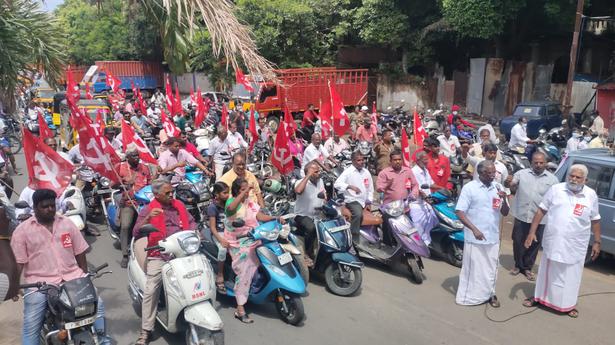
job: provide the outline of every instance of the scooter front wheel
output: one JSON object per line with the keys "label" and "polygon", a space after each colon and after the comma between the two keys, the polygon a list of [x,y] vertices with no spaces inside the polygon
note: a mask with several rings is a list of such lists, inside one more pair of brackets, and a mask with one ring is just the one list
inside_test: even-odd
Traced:
{"label": "scooter front wheel", "polygon": [[301,298],[298,296],[285,293],[281,292],[276,297],[275,302],[278,313],[283,321],[289,324],[294,325],[298,325],[305,317],[304,307]]}
{"label": "scooter front wheel", "polygon": [[417,259],[413,256],[407,256],[406,258],[408,266],[412,279],[418,284],[422,284],[423,280],[423,276],[422,271],[419,266]]}
{"label": "scooter front wheel", "polygon": [[341,296],[349,296],[353,294],[361,287],[362,281],[362,270],[357,267],[353,267],[332,262],[327,267],[325,271],[325,280],[327,287],[333,294]]}
{"label": "scooter front wheel", "polygon": [[211,331],[207,329],[196,326],[192,326],[194,327],[197,339],[196,343],[192,334],[191,326],[186,329],[185,338],[186,345],[224,345],[224,330],[215,331]]}

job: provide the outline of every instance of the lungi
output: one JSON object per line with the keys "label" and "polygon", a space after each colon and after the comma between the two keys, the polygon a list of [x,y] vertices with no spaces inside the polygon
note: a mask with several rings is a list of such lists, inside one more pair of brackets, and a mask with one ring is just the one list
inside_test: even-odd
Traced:
{"label": "lungi", "polygon": [[560,312],[566,313],[576,308],[581,283],[582,273],[584,266],[584,260],[574,264],[568,264],[549,260],[545,254],[543,254],[541,260],[536,281],[534,301]]}
{"label": "lungi", "polygon": [[456,295],[456,303],[460,305],[478,305],[487,302],[491,297],[495,295],[495,288],[497,276],[497,271],[499,259],[499,244],[478,244],[472,243],[465,241],[462,265],[460,273],[458,289]]}
{"label": "lungi", "polygon": [[432,229],[438,225],[439,221],[432,207],[427,203],[421,200],[410,203],[410,217],[414,225],[421,236],[421,238],[426,245],[429,245],[431,242],[431,237],[430,233]]}

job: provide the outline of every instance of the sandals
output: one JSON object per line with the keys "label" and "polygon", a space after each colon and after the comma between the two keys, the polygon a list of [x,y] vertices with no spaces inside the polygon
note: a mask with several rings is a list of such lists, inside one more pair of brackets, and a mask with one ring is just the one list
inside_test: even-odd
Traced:
{"label": "sandals", "polygon": [[218,293],[223,294],[227,294],[227,290],[225,285],[224,282],[225,281],[216,281],[216,288]]}
{"label": "sandals", "polygon": [[515,276],[519,274],[520,273],[520,269],[516,267],[514,268],[510,271],[511,276],[512,275]]}
{"label": "sandals", "polygon": [[254,323],[254,320],[250,318],[247,314],[247,313],[240,314],[236,311],[235,310],[234,317],[243,323],[250,324]]}
{"label": "sandals", "polygon": [[142,330],[139,337],[135,343],[135,345],[148,345],[150,341],[150,332],[145,330]]}
{"label": "sandals", "polygon": [[488,302],[491,306],[491,307],[495,308],[499,308],[500,307],[500,303],[495,295],[491,297]]}
{"label": "sandals", "polygon": [[533,299],[535,298],[531,297],[524,300],[522,304],[525,307],[530,308],[534,307],[538,305],[538,302]]}
{"label": "sandals", "polygon": [[535,281],[536,279],[536,277],[534,273],[529,270],[525,270],[523,273],[529,282],[530,281]]}
{"label": "sandals", "polygon": [[579,314],[579,313],[577,309],[573,309],[567,313],[568,316],[572,318],[578,318]]}

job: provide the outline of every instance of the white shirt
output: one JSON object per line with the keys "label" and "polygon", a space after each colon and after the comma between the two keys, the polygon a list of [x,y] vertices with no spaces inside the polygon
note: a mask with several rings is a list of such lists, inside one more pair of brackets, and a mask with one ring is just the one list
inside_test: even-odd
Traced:
{"label": "white shirt", "polygon": [[551,260],[568,264],[575,264],[585,259],[591,232],[591,221],[600,219],[598,198],[594,190],[585,185],[580,193],[575,194],[569,190],[565,182],[553,185],[547,192],[539,206],[542,210],[546,211],[547,223],[543,235],[542,244],[544,253]]}
{"label": "white shirt", "polygon": [[305,166],[310,162],[314,160],[318,160],[321,164],[329,157],[329,153],[325,147],[321,144],[317,149],[313,144],[309,144],[306,148],[303,155],[301,170],[303,172]]}
{"label": "white shirt", "polygon": [[69,150],[68,155],[69,157],[71,162],[75,162],[82,163],[84,159],[83,160],[83,156],[80,153],[80,148],[78,144],[76,145],[75,145]]}
{"label": "white shirt", "polygon": [[159,118],[161,112],[160,109],[156,108],[155,109],[151,109],[151,107],[149,108],[147,108],[147,112],[146,114],[148,118]]}
{"label": "white shirt", "polygon": [[447,139],[445,135],[441,135],[437,137],[437,139],[440,143],[440,148],[442,152],[445,156],[449,158],[455,156],[456,153],[456,149],[460,147],[461,145],[457,137],[451,134],[448,139]]}
{"label": "white shirt", "polygon": [[[315,209],[317,207],[322,207],[324,203],[324,200],[318,198],[318,194],[322,192],[325,193],[324,184],[322,180],[323,179],[319,179],[317,184],[313,184],[309,179],[306,184],[305,188],[301,194],[297,194],[297,196],[294,208],[294,213],[301,216],[310,217],[314,218],[318,213]],[[295,188],[300,184],[302,180],[298,180],[294,186]]]}
{"label": "white shirt", "polygon": [[579,139],[574,137],[569,138],[564,152],[567,154],[571,152],[577,151],[579,148]]}
{"label": "white shirt", "polygon": [[431,195],[431,189],[429,188],[420,188],[420,186],[424,185],[425,184],[429,186],[435,184],[427,169],[422,169],[420,166],[416,165],[411,169],[414,175],[418,182],[420,190],[427,195]]}
{"label": "white shirt", "polygon": [[[372,177],[367,168],[363,168],[360,172],[352,165],[347,167],[334,183],[334,188],[343,192],[345,204],[357,201],[364,208],[367,201],[372,202],[373,200],[374,189]],[[352,190],[348,189],[348,186],[354,186],[360,189],[360,193],[357,193]]]}
{"label": "white shirt", "polygon": [[244,139],[240,133],[238,132],[233,133],[229,131],[227,136],[227,140],[232,151],[241,148],[247,148],[248,146],[247,142]]}
{"label": "white shirt", "polygon": [[[494,163],[496,169],[496,173],[494,181],[499,183],[503,185],[505,180],[508,176],[508,170],[504,164],[496,160]],[[474,169],[473,178],[475,181],[479,181],[478,169],[477,168],[479,163],[485,160],[485,158],[479,158],[472,156],[468,156],[467,161],[472,165]]]}
{"label": "white shirt", "polygon": [[604,122],[601,116],[596,116],[590,128],[590,132],[591,130],[594,134],[598,134],[599,135],[603,133],[604,129]]}
{"label": "white shirt", "polygon": [[343,150],[350,149],[350,147],[346,141],[342,138],[339,139],[339,143],[336,143],[334,139],[332,137],[328,139],[327,139],[324,145],[324,146],[328,153],[335,157],[337,155],[343,151]]}
{"label": "white shirt", "polygon": [[230,145],[229,138],[230,132],[222,142],[218,136],[217,136],[210,141],[208,151],[208,156],[213,156],[214,162],[220,164],[224,164],[232,158]]}
{"label": "white shirt", "polygon": [[508,147],[512,149],[513,148],[520,146],[525,147],[527,146],[527,141],[530,140],[527,136],[526,128],[519,123],[518,123],[512,127],[511,132],[511,138]]}
{"label": "white shirt", "polygon": [[504,201],[498,195],[498,188],[503,191],[503,187],[498,182],[492,182],[489,187],[485,186],[481,181],[474,180],[464,185],[456,205],[456,210],[463,211],[472,224],[484,235],[485,240],[477,240],[470,228],[464,227],[464,241],[475,244],[499,244],[499,225],[501,216],[500,211],[501,206]]}

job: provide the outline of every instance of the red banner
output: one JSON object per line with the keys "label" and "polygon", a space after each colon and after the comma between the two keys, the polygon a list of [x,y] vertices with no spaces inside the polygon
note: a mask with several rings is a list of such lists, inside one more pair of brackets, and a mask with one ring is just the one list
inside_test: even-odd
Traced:
{"label": "red banner", "polygon": [[285,103],[284,110],[284,127],[287,133],[286,132],[287,137],[290,137],[292,133],[296,132],[297,126],[297,125],[290,111],[289,110],[287,105]]}
{"label": "red banner", "polygon": [[39,135],[40,139],[44,141],[47,138],[53,138],[54,134],[48,126],[46,122],[44,114],[43,114],[39,112],[37,118],[39,126]]}
{"label": "red banner", "polygon": [[332,136],[332,120],[331,105],[330,100],[326,100],[321,106],[320,110],[318,115],[321,123],[321,134],[322,140],[326,140]]}
{"label": "red banner", "polygon": [[413,115],[414,131],[414,142],[417,147],[422,147],[424,139],[428,136],[423,126],[420,118],[417,111],[415,110]]}
{"label": "red banner", "polygon": [[98,133],[97,125],[92,123],[87,116],[75,116],[74,121],[77,125],[76,129],[78,130],[79,138],[80,152],[84,159],[84,163],[102,176],[106,177],[115,182],[119,182],[119,178],[113,167],[121,162],[115,151],[107,139]]}
{"label": "red banner", "polygon": [[165,132],[168,137],[178,137],[181,135],[181,131],[176,127],[172,120],[170,120],[164,110],[161,110],[161,112],[160,116],[162,125]]}
{"label": "red banner", "polygon": [[55,150],[44,144],[43,140],[34,136],[30,131],[23,129],[23,147],[25,159],[29,177],[29,181],[28,186],[33,189],[49,189],[54,190],[59,196],[63,193],[66,187],[70,184],[72,179],[73,165],[58,154]]}
{"label": "red banner", "polygon": [[294,166],[291,153],[290,152],[289,141],[285,130],[280,126],[278,129],[271,157],[272,166],[273,164],[283,176],[293,171]]}
{"label": "red banner", "polygon": [[175,101],[174,100],[171,86],[168,75],[167,75],[165,79],[165,95],[167,110],[171,113],[171,115],[174,110],[174,105]]}
{"label": "red banner", "polygon": [[249,92],[254,92],[254,90],[250,83],[245,76],[240,68],[235,71],[236,75],[236,83],[243,85],[245,89]]}
{"label": "red banner", "polygon": [[134,130],[130,124],[123,120],[122,121],[122,137],[123,147],[126,148],[133,142],[137,148],[139,152],[139,156],[142,161],[153,164],[158,165],[157,161],[152,154],[143,140]]}
{"label": "red banner", "polygon": [[221,125],[225,126],[228,130],[228,111],[225,103],[222,104],[221,119]]}
{"label": "red banner", "polygon": [[350,121],[344,107],[344,104],[341,98],[329,80],[329,85],[333,117],[333,128],[335,133],[339,136],[343,136],[350,128]]}
{"label": "red banner", "polygon": [[252,104],[250,112],[249,128],[249,133],[251,134],[251,138],[250,143],[249,152],[252,152],[254,146],[258,140],[258,134],[255,117],[254,109],[254,105]]}
{"label": "red banner", "polygon": [[402,128],[401,147],[402,151],[403,165],[407,167],[411,167],[411,158],[408,135],[405,128]]}
{"label": "red banner", "polygon": [[176,84],[175,94],[174,107],[172,114],[172,116],[179,115],[183,114],[183,110],[180,97],[178,85]]}
{"label": "red banner", "polygon": [[107,70],[106,75],[106,85],[111,87],[112,92],[120,94],[121,92],[120,93],[121,80],[118,78],[114,76],[109,72]]}
{"label": "red banner", "polygon": [[72,72],[69,65],[66,71],[67,88],[66,89],[66,98],[67,104],[70,109],[76,107],[77,103],[80,98],[80,92],[78,84],[74,81]]}
{"label": "red banner", "polygon": [[196,103],[196,111],[194,123],[195,123],[195,129],[198,129],[205,120],[207,115],[209,111],[209,103],[204,102],[201,92],[200,88],[197,89],[197,94],[195,95]]}

